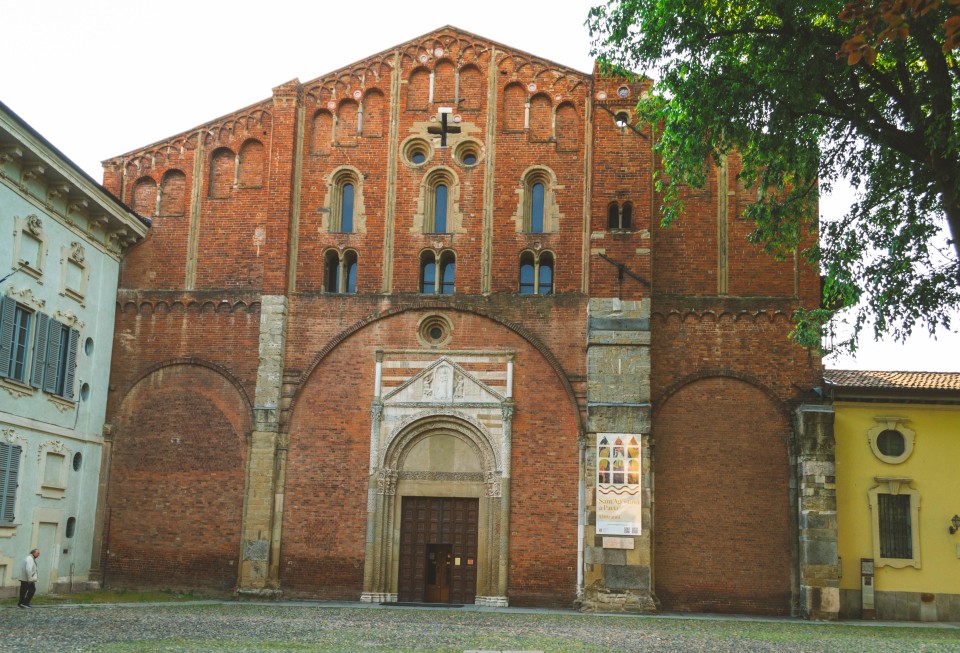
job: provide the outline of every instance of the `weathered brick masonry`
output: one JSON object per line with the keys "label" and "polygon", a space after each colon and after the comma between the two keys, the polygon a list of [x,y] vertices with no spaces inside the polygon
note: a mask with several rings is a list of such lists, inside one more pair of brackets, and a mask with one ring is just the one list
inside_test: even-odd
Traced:
{"label": "weathered brick masonry", "polygon": [[[735,156],[712,168],[705,190],[688,191],[686,215],[671,228],[660,228],[653,130],[630,117],[648,82],[578,72],[448,26],[304,84],[294,80],[274,89],[272,98],[105,163],[105,186],[154,221],[151,233],[125,259],[119,300],[109,412],[114,442],[104,523],[106,583],[119,585],[186,586],[257,594],[381,601],[467,600],[489,605],[581,606],[585,610],[698,610],[787,614],[796,608],[796,471],[790,411],[818,381],[820,360],[787,340],[792,309],[817,302],[818,277],[798,260],[776,260],[746,243],[747,225],[736,216],[755,191],[737,186]],[[630,433],[642,442],[642,533],[620,539],[596,534],[597,434]],[[442,505],[445,498],[476,499],[476,523],[454,526]],[[432,497],[439,508],[416,523],[401,520],[403,497]],[[432,534],[419,541],[402,535],[418,528]]]}

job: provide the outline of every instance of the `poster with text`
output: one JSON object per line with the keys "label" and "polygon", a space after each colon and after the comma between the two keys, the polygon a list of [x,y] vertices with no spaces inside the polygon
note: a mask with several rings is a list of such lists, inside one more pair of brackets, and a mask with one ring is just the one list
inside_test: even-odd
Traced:
{"label": "poster with text", "polygon": [[641,518],[642,514],[641,457],[640,435],[599,433],[597,437],[597,484],[596,535],[640,535],[642,531]]}

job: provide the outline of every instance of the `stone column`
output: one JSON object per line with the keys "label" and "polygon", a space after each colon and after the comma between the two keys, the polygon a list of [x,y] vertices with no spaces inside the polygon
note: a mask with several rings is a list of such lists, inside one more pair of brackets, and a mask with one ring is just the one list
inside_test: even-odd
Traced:
{"label": "stone column", "polygon": [[[615,612],[648,613],[657,612],[652,590],[652,470],[650,456],[650,300],[627,301],[595,298],[589,304],[587,355],[587,405],[588,409],[586,453],[581,471],[587,495],[584,510],[584,587],[577,592],[582,598],[579,609],[586,612]],[[596,534],[597,449],[597,433],[626,434],[636,436],[641,445],[641,490],[642,532],[638,535],[612,537]]]}
{"label": "stone column", "polygon": [[839,591],[838,531],[837,523],[834,414],[832,407],[824,405],[803,405],[796,412],[798,487],[798,586],[800,614],[806,619],[837,620],[840,604]]}
{"label": "stone column", "polygon": [[255,397],[254,418],[254,429],[251,434],[248,448],[242,538],[242,555],[237,593],[260,596],[271,596],[279,594],[279,584],[277,558],[280,546],[278,525],[281,519],[283,496],[277,492],[279,482],[285,472],[285,458],[280,450],[279,412],[282,384],[287,315],[287,298],[283,296],[262,296],[259,347],[259,364]]}

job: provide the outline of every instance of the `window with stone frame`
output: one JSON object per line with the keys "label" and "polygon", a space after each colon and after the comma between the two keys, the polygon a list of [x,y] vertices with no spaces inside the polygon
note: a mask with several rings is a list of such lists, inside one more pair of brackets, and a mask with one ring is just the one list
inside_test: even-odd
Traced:
{"label": "window with stone frame", "polygon": [[920,568],[919,515],[920,493],[911,487],[912,479],[904,477],[876,477],[877,486],[868,491],[868,498],[871,511],[873,550],[873,555],[876,567],[889,566],[895,568],[911,567]]}
{"label": "window with stone frame", "polygon": [[551,251],[537,252],[526,250],[520,255],[519,284],[519,293],[531,295],[548,295],[554,293],[554,256]]}
{"label": "window with stone frame", "polygon": [[33,312],[18,303],[11,297],[3,296],[0,300],[0,378],[6,379],[26,384],[28,380],[31,326],[33,321]]}
{"label": "window with stone frame", "polygon": [[450,250],[444,250],[438,253],[431,250],[425,250],[420,257],[420,292],[424,294],[454,294],[455,290],[456,257],[454,252]]}
{"label": "window with stone frame", "polygon": [[451,213],[451,195],[452,185],[448,175],[441,171],[437,171],[430,175],[426,183],[426,196],[424,220],[424,233],[448,233],[450,226],[449,220]]}
{"label": "window with stone frame", "polygon": [[324,290],[329,293],[344,294],[352,294],[357,292],[358,255],[355,250],[346,250],[342,252],[331,249],[326,252],[324,258],[325,263],[324,282]]}
{"label": "window with stone frame", "polygon": [[25,217],[15,216],[15,236],[13,254],[12,269],[18,269],[38,279],[42,278],[44,273],[47,250],[46,236],[41,219],[35,214],[30,214]]}
{"label": "window with stone frame", "polygon": [[524,173],[519,191],[519,201],[517,211],[514,218],[517,222],[518,231],[531,234],[552,233],[557,231],[561,217],[556,202],[556,191],[559,187],[552,172],[548,169],[543,167],[533,167]]}
{"label": "window with stone frame", "polygon": [[15,523],[15,513],[20,463],[22,447],[5,442],[0,442],[0,525],[10,526]]}

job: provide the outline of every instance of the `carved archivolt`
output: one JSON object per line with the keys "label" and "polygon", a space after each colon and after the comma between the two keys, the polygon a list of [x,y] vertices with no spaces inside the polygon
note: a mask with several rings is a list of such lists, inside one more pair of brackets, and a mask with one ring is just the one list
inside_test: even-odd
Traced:
{"label": "carved archivolt", "polygon": [[494,441],[485,427],[474,418],[454,410],[441,408],[411,416],[394,428],[387,440],[383,456],[379,463],[381,469],[401,469],[403,459],[415,441],[439,431],[451,433],[468,443],[475,449],[485,471],[497,470],[501,469],[498,450],[494,445]]}

